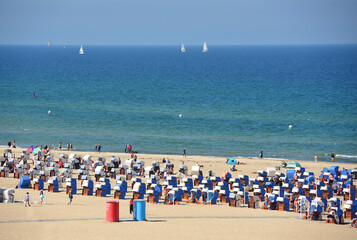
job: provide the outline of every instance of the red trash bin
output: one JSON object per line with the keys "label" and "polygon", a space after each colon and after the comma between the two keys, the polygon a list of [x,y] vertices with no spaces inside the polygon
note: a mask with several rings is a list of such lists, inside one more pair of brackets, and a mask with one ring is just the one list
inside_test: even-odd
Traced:
{"label": "red trash bin", "polygon": [[119,220],[119,202],[117,201],[107,201],[106,208],[106,221],[111,222],[118,222]]}

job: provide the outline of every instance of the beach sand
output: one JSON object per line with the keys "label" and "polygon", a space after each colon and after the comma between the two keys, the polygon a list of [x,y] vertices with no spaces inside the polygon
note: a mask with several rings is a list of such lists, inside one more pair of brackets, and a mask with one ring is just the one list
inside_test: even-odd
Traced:
{"label": "beach sand", "polygon": [[[1,239],[58,239],[62,238],[85,239],[107,239],[111,238],[130,239],[240,239],[357,239],[357,229],[350,228],[347,224],[343,225],[327,224],[323,221],[316,222],[301,219],[299,214],[291,212],[270,211],[258,209],[238,208],[229,207],[228,204],[217,203],[217,205],[203,205],[183,203],[179,205],[152,204],[146,203],[146,216],[148,221],[138,222],[132,221],[132,217],[129,213],[129,200],[133,194],[129,183],[127,198],[119,201],[120,207],[120,222],[114,223],[106,222],[106,202],[113,199],[113,192],[105,198],[100,198],[92,196],[81,196],[81,186],[78,182],[78,194],[74,196],[72,205],[67,205],[69,200],[63,187],[59,193],[47,193],[47,183],[45,183],[45,193],[47,203],[43,205],[33,204],[29,207],[24,207],[24,203],[8,204],[0,204],[0,223]],[[182,159],[192,172],[190,167],[198,163],[203,165],[204,176],[208,176],[208,170],[212,170],[217,176],[221,176],[223,171],[229,171],[230,166],[225,163],[226,159],[222,157],[192,156],[188,155],[186,159],[179,155],[137,154],[139,160],[145,161],[145,166],[151,165],[152,161],[160,161],[167,156],[175,166],[176,173]],[[238,160],[247,164],[237,166],[238,171],[232,173],[233,178],[244,173],[251,178],[256,176],[256,171],[264,170],[268,167],[281,166],[281,160],[239,158]],[[323,167],[328,167],[335,165],[346,168],[356,168],[357,164],[302,161],[298,160],[306,170],[319,174]],[[93,161],[99,156],[107,157],[107,162],[111,156],[120,157],[122,162],[130,157],[130,154],[120,153],[65,151],[51,150],[55,155],[55,160],[58,160],[58,154],[62,152],[68,154],[73,152],[82,157],[87,154],[93,155]],[[20,203],[26,192],[30,193],[31,200],[39,201],[39,192],[32,189],[15,189],[15,200]],[[14,179],[11,173],[9,178],[0,178],[0,188],[14,188],[18,183],[20,179]],[[22,149],[12,149],[19,158]],[[116,182],[111,179],[112,189]],[[284,174],[287,169],[280,169]],[[165,166],[161,162],[161,167]]]}

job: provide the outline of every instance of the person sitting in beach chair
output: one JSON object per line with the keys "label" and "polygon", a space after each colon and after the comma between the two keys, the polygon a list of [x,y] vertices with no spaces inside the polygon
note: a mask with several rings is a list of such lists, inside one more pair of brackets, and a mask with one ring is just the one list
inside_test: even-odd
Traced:
{"label": "person sitting in beach chair", "polygon": [[198,194],[197,190],[195,191],[192,190],[191,193],[191,195],[188,200],[189,200],[189,203],[201,203],[199,202],[199,198],[200,196]]}
{"label": "person sitting in beach chair", "polygon": [[328,216],[327,215],[327,219],[326,222],[328,223],[332,223],[339,224],[340,222],[340,220],[338,216],[334,210],[332,210]]}
{"label": "person sitting in beach chair", "polygon": [[[334,209],[333,209],[328,216],[326,222],[327,223],[344,224],[344,219],[342,213],[341,215],[341,210],[337,209],[338,210]],[[339,213],[340,211],[340,215]]]}
{"label": "person sitting in beach chair", "polygon": [[338,196],[342,196],[343,194],[343,186],[344,185],[340,184],[338,186],[337,194]]}
{"label": "person sitting in beach chair", "polygon": [[271,209],[270,208],[270,201],[268,197],[269,196],[265,196],[264,201],[264,206],[263,204],[262,209],[267,210]]}
{"label": "person sitting in beach chair", "polygon": [[316,203],[312,203],[314,204],[309,205],[307,210],[306,212],[306,216],[304,217],[305,219],[314,220],[316,221],[319,220],[321,212],[322,212],[322,208]]}

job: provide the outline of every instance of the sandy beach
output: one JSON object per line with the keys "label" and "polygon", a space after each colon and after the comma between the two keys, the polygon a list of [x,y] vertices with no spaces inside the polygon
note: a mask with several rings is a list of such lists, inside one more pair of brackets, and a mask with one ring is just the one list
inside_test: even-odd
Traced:
{"label": "sandy beach", "polygon": [[[120,222],[116,223],[106,222],[106,202],[113,199],[113,192],[106,197],[82,196],[80,183],[78,183],[78,194],[74,196],[72,205],[67,205],[69,200],[63,187],[59,193],[47,193],[47,183],[45,183],[45,190],[46,204],[42,205],[36,204],[27,207],[21,202],[26,192],[30,193],[31,200],[39,201],[39,192],[32,189],[15,189],[15,204],[0,204],[0,229],[2,233],[1,239],[57,239],[61,238],[90,239],[119,238],[124,239],[136,239],[140,238],[149,239],[216,239],[220,238],[229,239],[323,239],[355,239],[357,235],[357,229],[350,228],[347,224],[343,225],[327,224],[323,221],[312,221],[300,219],[300,215],[292,212],[268,211],[257,209],[248,209],[247,207],[233,208],[219,202],[215,205],[209,205],[182,203],[180,205],[146,204],[147,211],[146,216],[148,221],[140,222],[132,221],[132,216],[129,212],[129,201],[132,195],[130,180],[128,183],[128,193],[126,199],[119,201],[120,206],[119,214]],[[217,176],[221,176],[223,171],[229,171],[230,166],[225,163],[227,159],[220,157],[194,156],[189,155],[184,159],[181,155],[137,154],[138,159],[145,161],[145,166],[150,165],[152,161],[161,161],[164,157],[169,159],[175,166],[174,172],[178,173],[178,167],[183,159],[188,168],[190,174],[192,166],[198,163],[204,166],[203,171],[204,176],[208,176],[208,170],[212,170]],[[232,178],[244,174],[252,178],[257,176],[256,172],[270,167],[281,166],[281,160],[237,158],[237,160],[246,164],[237,166],[238,171],[232,173]],[[357,164],[322,162],[316,162],[298,160],[305,169],[319,175],[322,168],[337,165],[341,168],[356,168]],[[55,160],[58,160],[58,153],[75,153],[79,156],[92,155],[94,160],[101,156],[106,157],[107,161],[111,156],[120,157],[122,162],[131,157],[128,153],[120,153],[65,151],[51,150],[55,155]],[[15,188],[19,181],[10,174],[8,178],[0,178],[0,188]],[[18,158],[23,149],[17,148],[13,150]],[[115,180],[111,179],[112,189],[115,184]],[[287,169],[281,169],[284,174]]]}

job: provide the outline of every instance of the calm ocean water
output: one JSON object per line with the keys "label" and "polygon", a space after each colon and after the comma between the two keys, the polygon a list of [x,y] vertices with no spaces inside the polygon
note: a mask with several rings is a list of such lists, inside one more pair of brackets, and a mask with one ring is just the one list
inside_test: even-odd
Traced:
{"label": "calm ocean water", "polygon": [[[189,154],[257,157],[262,149],[265,157],[312,160],[317,153],[320,160],[329,161],[331,152],[337,153],[337,161],[357,162],[357,45],[326,46],[209,46],[209,53],[202,53],[200,46],[186,46],[187,53],[180,53],[180,46],[154,47],[84,46],[84,55],[78,55],[79,46],[0,46],[0,145],[6,145],[9,140],[16,139],[17,145],[25,147],[36,144],[49,145],[72,142],[75,149],[90,150],[98,143],[103,146],[102,151],[123,151],[125,144],[132,144],[133,148],[141,153],[181,154],[184,146]],[[289,130],[290,123],[294,128]]]}

